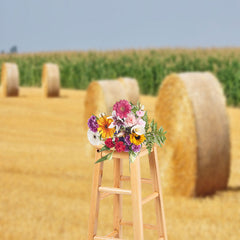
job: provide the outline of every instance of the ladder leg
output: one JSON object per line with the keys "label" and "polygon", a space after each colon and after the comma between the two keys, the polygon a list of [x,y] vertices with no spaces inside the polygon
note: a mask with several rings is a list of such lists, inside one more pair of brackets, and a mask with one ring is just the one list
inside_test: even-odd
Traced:
{"label": "ladder leg", "polygon": [[[122,217],[122,195],[120,194],[116,194],[114,195],[113,210],[113,225],[114,229],[117,233],[118,234],[114,237],[121,238],[122,236],[122,227],[120,224]],[[120,177],[122,174],[122,159],[118,158],[115,158],[113,159],[114,163],[114,188],[121,188],[122,186],[120,179]]]}
{"label": "ladder leg", "polygon": [[[91,201],[90,204],[90,213],[88,225],[88,240],[93,240],[96,234],[97,230],[98,217],[99,209],[100,194],[98,189],[101,185],[103,170],[103,162],[99,162],[101,163],[94,164],[93,178],[92,183]],[[95,157],[95,161],[101,158],[102,154],[96,151]]]}
{"label": "ladder leg", "polygon": [[130,164],[131,176],[131,181],[132,199],[133,219],[133,224],[134,240],[144,240],[143,227],[142,207],[142,203],[141,200],[142,196],[141,191],[141,182],[140,165],[140,161],[139,157],[137,157],[134,162]]}
{"label": "ladder leg", "polygon": [[158,165],[157,150],[155,146],[154,148],[150,155],[149,156],[149,161],[151,174],[153,182],[153,185],[154,191],[159,193],[159,195],[156,199],[155,201],[156,209],[157,225],[159,230],[158,232],[159,238],[161,237],[165,240],[167,240],[167,234],[166,229],[164,212],[162,194],[161,190],[160,177]]}

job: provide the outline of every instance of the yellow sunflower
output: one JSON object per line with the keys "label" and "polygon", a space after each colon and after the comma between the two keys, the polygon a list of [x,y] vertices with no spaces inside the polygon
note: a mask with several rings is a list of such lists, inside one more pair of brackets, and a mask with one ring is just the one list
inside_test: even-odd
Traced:
{"label": "yellow sunflower", "polygon": [[111,119],[107,119],[107,117],[105,116],[103,116],[97,120],[98,126],[99,124],[98,130],[102,137],[103,138],[112,138],[114,134],[115,130],[115,128],[109,128],[110,124],[114,121]]}
{"label": "yellow sunflower", "polygon": [[136,133],[132,133],[131,135],[130,133],[130,142],[136,145],[139,145],[145,141],[146,139],[144,135],[137,135]]}

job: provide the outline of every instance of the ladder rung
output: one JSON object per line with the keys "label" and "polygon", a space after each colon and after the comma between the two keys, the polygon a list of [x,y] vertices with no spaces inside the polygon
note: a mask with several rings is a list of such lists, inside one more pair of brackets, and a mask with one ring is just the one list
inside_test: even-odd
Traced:
{"label": "ladder rung", "polygon": [[[141,182],[144,183],[148,184],[152,184],[152,179],[145,178],[141,178]],[[120,179],[122,181],[130,181],[130,176],[121,176]]]}
{"label": "ladder rung", "polygon": [[[156,230],[158,229],[158,227],[154,225],[150,224],[143,224],[143,227],[147,229]],[[128,221],[124,222],[126,221],[122,221],[121,220],[120,225],[127,226],[133,226],[133,223],[131,222],[126,222]]]}
{"label": "ladder rung", "polygon": [[119,238],[105,237],[100,237],[96,236],[95,235],[94,240],[110,240],[108,239],[115,240],[124,240]]}
{"label": "ladder rung", "polygon": [[99,187],[99,190],[100,192],[104,192],[112,194],[120,194],[127,195],[131,195],[131,191],[129,190],[118,188],[103,187]]}
{"label": "ladder rung", "polygon": [[115,229],[114,231],[106,235],[106,237],[115,237],[118,233]]}
{"label": "ladder rung", "polygon": [[152,200],[158,197],[159,195],[159,193],[157,192],[155,192],[151,194],[143,199],[142,200],[142,205],[143,205]]}

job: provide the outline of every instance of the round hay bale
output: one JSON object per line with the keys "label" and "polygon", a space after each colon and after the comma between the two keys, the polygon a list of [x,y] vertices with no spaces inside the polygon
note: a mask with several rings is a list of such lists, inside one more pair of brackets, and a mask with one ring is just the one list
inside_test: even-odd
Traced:
{"label": "round hay bale", "polygon": [[121,77],[117,79],[123,84],[125,90],[128,98],[130,102],[134,103],[132,104],[136,104],[138,103],[140,94],[139,87],[137,80],[132,78],[125,77]]}
{"label": "round hay bale", "polygon": [[155,112],[155,117],[157,121],[167,132],[167,138],[166,145],[158,151],[160,160],[161,172],[163,179],[163,189],[166,194],[190,196],[203,196],[212,194],[219,190],[226,189],[230,171],[230,146],[229,125],[226,110],[225,98],[221,87],[216,77],[210,73],[206,72],[191,72],[189,73],[173,74],[166,77],[161,86],[158,94]]}
{"label": "round hay bale", "polygon": [[86,95],[85,100],[85,120],[86,124],[88,119],[92,114],[94,114],[98,115],[99,113],[103,112],[107,114],[111,114],[113,105],[114,105],[116,101],[118,101],[122,99],[128,99],[125,90],[123,86],[119,81],[113,80],[101,80],[99,81],[94,81],[89,84]]}
{"label": "round hay bale", "polygon": [[1,71],[1,80],[2,90],[3,96],[7,97],[10,96],[18,96],[19,94],[19,72],[17,64],[13,63],[3,63]]}
{"label": "round hay bale", "polygon": [[46,63],[43,65],[42,74],[42,85],[44,96],[49,97],[58,97],[60,94],[60,73],[59,68],[57,64],[50,63]]}
{"label": "round hay bale", "polygon": [[[122,99],[127,99],[127,96],[125,90],[123,86],[119,81],[115,80],[102,80],[98,81],[94,81],[89,84],[85,98],[85,111],[84,124],[86,132],[87,132],[88,126],[87,127],[87,122],[89,118],[92,114],[98,115],[100,113],[105,113],[109,115],[112,113],[112,108],[116,101],[118,101]],[[87,158],[93,158],[95,153],[95,149],[90,143],[86,142],[85,149],[86,149],[85,153]]]}

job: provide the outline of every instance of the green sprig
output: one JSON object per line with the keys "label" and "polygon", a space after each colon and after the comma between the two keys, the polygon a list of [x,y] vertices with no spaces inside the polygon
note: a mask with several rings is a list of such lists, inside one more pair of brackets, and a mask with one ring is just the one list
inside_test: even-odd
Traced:
{"label": "green sprig", "polygon": [[95,162],[95,164],[101,162],[105,161],[106,160],[111,160],[113,155],[114,150],[113,152],[112,150],[112,152],[106,155]]}

